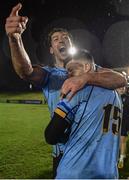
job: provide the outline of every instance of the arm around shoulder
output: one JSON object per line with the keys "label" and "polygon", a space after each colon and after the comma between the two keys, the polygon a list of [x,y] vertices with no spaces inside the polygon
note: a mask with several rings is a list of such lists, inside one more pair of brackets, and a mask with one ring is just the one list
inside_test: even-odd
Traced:
{"label": "arm around shoulder", "polygon": [[96,72],[87,73],[85,76],[88,76],[86,77],[87,79],[87,83],[90,84],[99,86],[110,89],[114,89],[128,85],[127,84],[127,78],[126,80],[125,76],[118,72],[111,70],[107,68],[101,68]]}

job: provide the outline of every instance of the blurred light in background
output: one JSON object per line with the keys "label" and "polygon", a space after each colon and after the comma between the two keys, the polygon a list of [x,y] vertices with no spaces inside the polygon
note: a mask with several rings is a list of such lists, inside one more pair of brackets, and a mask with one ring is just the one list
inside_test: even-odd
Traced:
{"label": "blurred light in background", "polygon": [[69,54],[73,55],[77,53],[77,49],[75,47],[71,47],[70,49],[69,47]]}

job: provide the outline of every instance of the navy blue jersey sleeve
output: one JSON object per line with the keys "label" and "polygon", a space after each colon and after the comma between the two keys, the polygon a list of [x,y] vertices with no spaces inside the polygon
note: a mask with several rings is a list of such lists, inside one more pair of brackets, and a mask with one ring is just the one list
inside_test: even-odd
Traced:
{"label": "navy blue jersey sleeve", "polygon": [[45,130],[45,138],[47,142],[47,143],[52,144],[62,143],[66,143],[69,137],[69,135],[71,131],[71,125],[74,118],[74,114],[75,114],[72,109],[72,108],[67,100],[62,100],[58,103],[57,107],[54,112],[52,119],[49,123]]}

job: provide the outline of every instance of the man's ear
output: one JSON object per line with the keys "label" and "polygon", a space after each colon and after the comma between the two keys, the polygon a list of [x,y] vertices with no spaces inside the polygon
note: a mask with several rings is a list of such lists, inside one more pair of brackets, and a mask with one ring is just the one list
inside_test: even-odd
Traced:
{"label": "man's ear", "polygon": [[54,48],[50,47],[50,54],[53,54],[53,49]]}
{"label": "man's ear", "polygon": [[87,72],[91,71],[91,64],[88,63],[84,65],[84,71]]}

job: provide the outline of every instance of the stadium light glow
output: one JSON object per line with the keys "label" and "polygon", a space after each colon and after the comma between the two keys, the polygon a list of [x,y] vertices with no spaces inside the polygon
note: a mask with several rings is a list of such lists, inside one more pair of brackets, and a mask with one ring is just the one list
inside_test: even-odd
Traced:
{"label": "stadium light glow", "polygon": [[73,55],[77,53],[77,49],[75,47],[71,47],[70,49],[69,47],[69,54]]}

